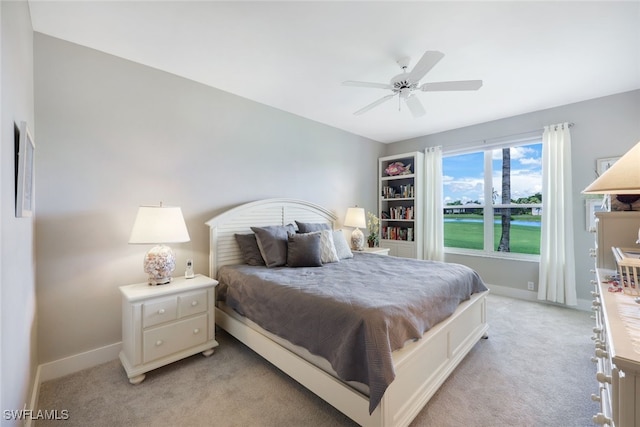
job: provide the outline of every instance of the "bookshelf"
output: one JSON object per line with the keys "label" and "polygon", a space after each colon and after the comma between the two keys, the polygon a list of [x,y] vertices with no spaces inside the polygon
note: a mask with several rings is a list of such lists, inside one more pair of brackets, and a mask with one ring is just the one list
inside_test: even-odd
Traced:
{"label": "bookshelf", "polygon": [[424,154],[420,152],[413,152],[404,154],[383,157],[379,159],[378,175],[379,179],[379,192],[378,215],[380,219],[380,246],[389,249],[389,255],[422,259],[422,225],[423,221],[422,206],[422,189]]}

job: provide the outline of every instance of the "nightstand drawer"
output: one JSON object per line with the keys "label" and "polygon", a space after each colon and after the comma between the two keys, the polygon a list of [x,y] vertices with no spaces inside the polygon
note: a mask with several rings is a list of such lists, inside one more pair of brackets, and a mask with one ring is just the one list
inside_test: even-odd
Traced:
{"label": "nightstand drawer", "polygon": [[207,290],[201,290],[188,293],[178,296],[179,317],[181,318],[189,316],[195,314],[207,311],[208,308],[207,303]]}
{"label": "nightstand drawer", "polygon": [[156,328],[143,332],[143,363],[147,363],[171,354],[206,342],[207,338],[207,314],[193,318],[176,322],[169,325]]}
{"label": "nightstand drawer", "polygon": [[144,303],[142,308],[143,320],[143,327],[147,327],[163,323],[169,321],[177,319],[177,297],[174,296],[169,298],[157,299]]}

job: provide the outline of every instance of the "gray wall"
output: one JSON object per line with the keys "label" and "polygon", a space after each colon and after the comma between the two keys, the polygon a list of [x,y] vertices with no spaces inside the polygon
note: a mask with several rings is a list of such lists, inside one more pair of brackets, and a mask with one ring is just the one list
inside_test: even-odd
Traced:
{"label": "gray wall", "polygon": [[333,210],[342,221],[347,208],[356,204],[374,212],[376,204],[376,164],[384,145],[163,72],[37,33],[35,37],[35,85],[39,143],[37,163],[38,212],[36,249],[39,328],[39,362],[44,363],[121,341],[121,313],[118,286],[146,280],[141,264],[147,246],[126,245],[138,205],[163,203],[182,207],[191,237],[190,243],[171,245],[177,254],[177,274],[182,275],[186,259],[193,257],[196,273],[208,273],[208,229],[203,223],[222,210],[241,203],[272,197],[302,198]]}
{"label": "gray wall", "polygon": [[[197,273],[208,272],[206,219],[239,203],[270,197],[291,197],[309,200],[332,209],[342,220],[347,207],[357,204],[374,212],[377,192],[376,168],[378,156],[423,149],[427,146],[467,143],[540,129],[546,124],[574,121],[574,202],[579,298],[588,299],[590,260],[585,253],[594,238],[584,230],[584,199],[577,193],[592,180],[595,158],[621,155],[640,138],[640,91],[560,107],[388,145],[384,145],[175,76],[37,33],[34,48],[37,131],[37,207],[36,236],[39,364],[121,341],[119,286],[145,280],[141,265],[146,246],[130,246],[126,244],[138,205],[164,202],[182,207],[192,239],[189,243],[175,245],[180,272],[186,258],[193,258]],[[489,283],[524,291],[528,280],[537,281],[537,263],[461,256],[447,256],[450,261],[463,262],[477,269]]]}
{"label": "gray wall", "polygon": [[[1,62],[0,73],[1,77],[0,152],[0,237],[0,359],[1,363],[0,384],[0,409],[5,410],[17,410],[29,403],[30,389],[37,365],[36,342],[36,302],[34,240],[34,218],[15,218],[14,137],[14,126],[26,121],[34,135],[37,145],[37,134],[34,130],[33,61],[33,34],[27,1],[8,2],[4,1],[0,4]],[[18,424],[11,420],[5,420],[3,415],[2,425]]]}
{"label": "gray wall", "polygon": [[[575,123],[571,129],[572,145],[573,200],[577,287],[579,299],[590,300],[591,281],[592,276],[589,272],[593,267],[593,259],[588,256],[588,249],[594,245],[594,236],[585,229],[585,198],[579,192],[595,179],[595,164],[597,158],[621,156],[640,140],[640,90],[624,93],[539,111],[391,144],[387,146],[386,155],[425,149],[428,146],[442,145],[444,150],[453,146],[475,145],[482,141],[529,132],[537,129],[541,131],[545,125],[567,122]],[[479,272],[488,283],[526,291],[527,281],[538,283],[538,262],[505,260],[448,254],[445,260],[468,264]]]}

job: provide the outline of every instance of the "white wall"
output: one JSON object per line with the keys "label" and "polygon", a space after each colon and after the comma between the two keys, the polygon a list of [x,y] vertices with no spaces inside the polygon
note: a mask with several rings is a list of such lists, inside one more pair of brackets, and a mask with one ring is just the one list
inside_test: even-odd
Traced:
{"label": "white wall", "polygon": [[[37,143],[37,134],[34,129],[33,60],[33,35],[27,1],[4,2],[0,3],[1,61],[1,79],[0,150],[1,154],[0,171],[0,328],[1,391],[0,410],[17,410],[29,403],[30,388],[37,364],[36,355],[36,309],[34,241],[34,222],[32,218],[15,218],[14,135],[14,126],[25,120],[32,130]],[[13,420],[6,420],[2,413],[2,425],[18,424]]]}
{"label": "white wall", "polygon": [[[589,293],[592,289],[590,281],[593,277],[589,271],[593,268],[593,259],[588,256],[588,249],[594,245],[594,236],[585,230],[585,197],[579,193],[594,179],[596,158],[615,157],[623,154],[640,140],[640,90],[624,93],[539,111],[391,144],[387,146],[387,155],[423,149],[428,146],[442,145],[445,149],[449,146],[472,145],[488,140],[535,130],[542,130],[545,125],[567,122],[574,122],[571,129],[572,141],[573,203],[577,286],[579,299],[592,300]],[[526,292],[528,280],[538,284],[538,263],[447,254],[446,261],[464,263],[476,269],[488,283]]]}
{"label": "white wall", "polygon": [[138,205],[163,202],[182,207],[191,237],[191,243],[172,245],[178,256],[178,274],[182,274],[186,258],[193,258],[196,272],[208,273],[208,231],[204,222],[222,210],[241,203],[269,197],[288,197],[308,200],[331,209],[342,219],[347,207],[357,204],[374,212],[376,204],[376,164],[384,145],[176,76],[37,33],[35,37],[35,81],[38,146],[37,167],[38,207],[36,248],[39,331],[39,362],[44,363],[121,341],[120,285],[145,281],[141,263],[147,246],[126,245]]}

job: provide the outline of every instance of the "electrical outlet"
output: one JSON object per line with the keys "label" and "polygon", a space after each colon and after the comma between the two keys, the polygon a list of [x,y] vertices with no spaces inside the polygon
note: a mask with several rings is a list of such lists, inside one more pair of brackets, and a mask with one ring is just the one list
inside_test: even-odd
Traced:
{"label": "electrical outlet", "polygon": [[528,290],[529,290],[533,291],[534,289],[534,282],[530,281],[527,284],[527,286]]}

